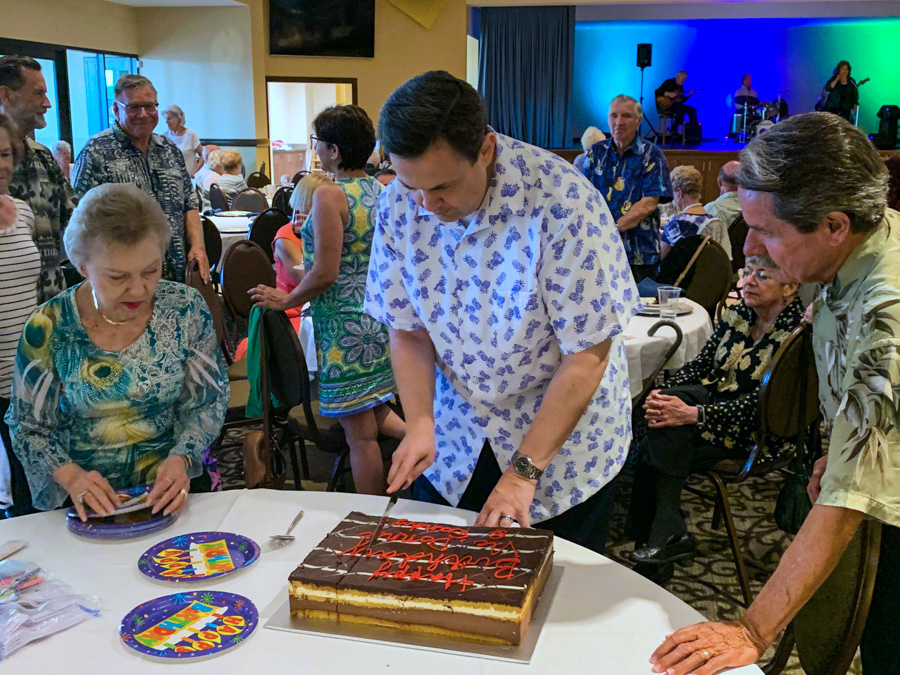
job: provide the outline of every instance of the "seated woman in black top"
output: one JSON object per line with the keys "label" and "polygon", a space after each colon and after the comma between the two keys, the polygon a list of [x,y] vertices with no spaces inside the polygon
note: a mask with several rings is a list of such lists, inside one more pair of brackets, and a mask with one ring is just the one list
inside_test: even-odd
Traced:
{"label": "seated woman in black top", "polygon": [[801,321],[805,309],[796,295],[798,284],[789,278],[766,256],[748,257],[744,271],[743,301],[724,311],[715,331],[697,357],[666,381],[666,389],[651,391],[644,404],[646,432],[636,444],[639,453],[633,488],[628,529],[635,542],[634,562],[659,565],[690,557],[695,549],[680,510],[680,495],[687,477],[693,467],[726,458],[747,458],[754,442],[753,434],[757,426],[759,386],[769,361],[782,342]]}

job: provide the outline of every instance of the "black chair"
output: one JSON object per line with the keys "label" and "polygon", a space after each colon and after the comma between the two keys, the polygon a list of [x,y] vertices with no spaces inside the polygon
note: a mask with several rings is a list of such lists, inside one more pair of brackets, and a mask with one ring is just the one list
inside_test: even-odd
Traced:
{"label": "black chair", "polygon": [[251,187],[246,190],[242,191],[235,196],[231,205],[231,209],[235,211],[244,211],[254,213],[261,213],[270,207],[265,196],[257,189]]}
{"label": "black chair", "polygon": [[220,276],[220,265],[222,254],[222,241],[220,232],[213,222],[208,217],[202,217],[204,244],[211,269],[214,272],[213,277],[214,284],[217,284]]}
{"label": "black chair", "polygon": [[291,181],[295,187],[299,182],[302,179],[303,175],[309,174],[310,172],[305,170],[301,170],[294,174]]}
{"label": "black chair", "polygon": [[216,183],[214,183],[210,186],[209,195],[209,200],[211,209],[225,211],[229,209],[228,201],[224,193]]}
{"label": "black chair", "polygon": [[272,202],[272,207],[284,212],[288,217],[292,217],[292,210],[289,203],[294,189],[290,187],[280,187],[274,194]]}
{"label": "black chair", "polygon": [[[713,527],[717,528],[724,521],[745,605],[750,606],[752,596],[741,545],[728,498],[727,485],[741,483],[749,477],[759,477],[788,468],[795,453],[785,452],[780,443],[770,446],[770,440],[795,438],[811,452],[820,453],[821,439],[819,431],[818,382],[811,342],[811,330],[805,325],[800,325],[786,338],[770,361],[760,387],[759,398],[759,425],[756,432],[756,443],[745,461],[730,459],[718,461],[711,467],[697,472],[711,481],[715,489]],[[688,485],[687,490],[704,497],[708,496],[702,492]]]}
{"label": "black chair", "polygon": [[248,322],[253,303],[247,291],[261,284],[272,287],[276,285],[275,271],[264,250],[256,242],[243,240],[230,247],[225,255],[222,268],[222,288],[225,304],[234,319],[232,342],[236,344],[239,321]]}
{"label": "black chair", "polygon": [[270,184],[271,182],[269,178],[265,174],[259,171],[250,174],[246,179],[247,185],[252,188],[260,188]]}
{"label": "black chair", "polygon": [[744,244],[748,233],[748,225],[743,217],[740,213],[729,227],[728,232],[731,244],[732,262],[732,269],[735,274],[745,266],[745,257],[743,251]]}
{"label": "black chair", "polygon": [[274,208],[268,208],[258,215],[251,225],[250,230],[248,235],[248,239],[256,243],[264,250],[270,261],[270,264],[274,264],[274,254],[272,245],[274,241],[277,231],[284,225],[291,221],[286,214],[279,210]]}
{"label": "black chair", "polygon": [[[732,272],[731,263],[724,249],[716,242],[710,238],[706,237],[689,265],[692,269],[693,275],[690,281],[682,286],[685,290],[685,297],[703,306],[709,314],[714,324],[718,318],[732,285]],[[676,287],[683,284],[676,282]],[[683,274],[687,273],[687,268]]]}

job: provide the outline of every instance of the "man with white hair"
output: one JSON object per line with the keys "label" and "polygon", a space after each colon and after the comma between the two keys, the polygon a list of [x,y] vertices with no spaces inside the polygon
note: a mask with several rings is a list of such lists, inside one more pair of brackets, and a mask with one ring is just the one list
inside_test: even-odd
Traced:
{"label": "man with white hair", "polygon": [[660,258],[659,234],[660,228],[659,204],[672,202],[673,194],[666,159],[659,147],[641,138],[639,134],[643,113],[640,103],[632,97],[620,94],[611,101],[609,108],[609,126],[612,137],[594,144],[590,149],[582,171],[600,192],[607,203],[622,237],[630,266],[637,282],[655,274]]}
{"label": "man with white hair", "polygon": [[588,152],[593,145],[607,138],[601,130],[594,126],[589,126],[582,135],[581,140],[583,151],[573,160],[573,164],[576,170],[583,173],[584,169],[584,164],[587,158]]}
{"label": "man with white hair", "polygon": [[115,125],[91,138],[79,155],[74,168],[73,181],[76,193],[82,196],[93,187],[107,183],[134,183],[157,200],[167,217],[172,235],[163,265],[163,275],[166,280],[184,281],[187,262],[196,261],[204,279],[209,279],[209,270],[197,200],[181,151],[162,136],[153,132],[159,120],[157,93],[152,83],[144,76],[125,74],[116,82],[113,106]]}
{"label": "man with white hair", "polygon": [[70,180],[71,167],[73,156],[72,148],[70,144],[63,140],[59,140],[52,146],[51,151],[53,156],[67,180]]}

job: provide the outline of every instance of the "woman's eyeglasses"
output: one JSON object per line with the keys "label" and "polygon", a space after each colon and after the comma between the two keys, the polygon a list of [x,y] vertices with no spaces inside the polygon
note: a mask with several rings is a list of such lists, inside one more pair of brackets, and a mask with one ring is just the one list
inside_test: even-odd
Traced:
{"label": "woman's eyeglasses", "polygon": [[749,279],[754,273],[760,282],[765,282],[774,278],[771,272],[764,269],[760,269],[746,267],[741,270],[743,279]]}

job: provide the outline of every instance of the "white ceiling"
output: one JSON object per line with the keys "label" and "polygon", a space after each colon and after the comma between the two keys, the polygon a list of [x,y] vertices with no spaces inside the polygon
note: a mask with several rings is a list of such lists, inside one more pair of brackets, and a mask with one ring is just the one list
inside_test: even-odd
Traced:
{"label": "white ceiling", "polygon": [[106,0],[113,3],[137,7],[183,7],[206,6],[235,6],[244,4],[235,0]]}

